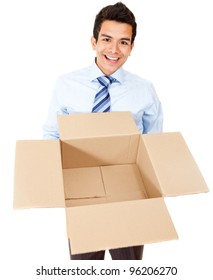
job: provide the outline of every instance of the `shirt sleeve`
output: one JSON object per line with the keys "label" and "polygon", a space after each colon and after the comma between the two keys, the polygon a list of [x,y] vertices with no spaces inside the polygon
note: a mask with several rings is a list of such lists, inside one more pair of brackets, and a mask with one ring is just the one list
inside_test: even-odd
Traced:
{"label": "shirt sleeve", "polygon": [[152,84],[151,84],[149,89],[152,97],[152,102],[148,108],[145,111],[142,117],[143,128],[143,132],[144,134],[151,133],[159,133],[163,131],[163,112],[161,103],[158,97]]}
{"label": "shirt sleeve", "polygon": [[58,125],[57,118],[58,114],[61,114],[61,107],[59,103],[58,96],[58,89],[59,85],[59,81],[57,81],[52,95],[46,121],[43,126],[43,138],[46,139],[58,139],[59,137]]}

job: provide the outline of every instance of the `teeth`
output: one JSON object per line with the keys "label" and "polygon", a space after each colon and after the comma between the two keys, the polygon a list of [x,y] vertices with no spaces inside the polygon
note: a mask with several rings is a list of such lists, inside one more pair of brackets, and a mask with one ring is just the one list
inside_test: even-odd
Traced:
{"label": "teeth", "polygon": [[107,58],[114,61],[118,60],[118,58],[114,58],[112,57],[106,56]]}

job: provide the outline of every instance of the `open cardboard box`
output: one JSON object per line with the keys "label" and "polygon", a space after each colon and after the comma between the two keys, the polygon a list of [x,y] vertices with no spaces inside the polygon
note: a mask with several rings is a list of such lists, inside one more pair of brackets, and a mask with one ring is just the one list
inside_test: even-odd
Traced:
{"label": "open cardboard box", "polygon": [[130,113],[126,112],[114,112],[112,113],[79,114],[59,116],[58,120],[60,135],[60,140],[29,140],[17,141],[16,150],[14,185],[14,208],[57,207],[66,207],[67,235],[70,239],[73,254],[95,251],[99,250],[132,246],[177,239],[177,234],[165,204],[164,197],[206,192],[209,190],[181,134],[177,132],[140,135]]}

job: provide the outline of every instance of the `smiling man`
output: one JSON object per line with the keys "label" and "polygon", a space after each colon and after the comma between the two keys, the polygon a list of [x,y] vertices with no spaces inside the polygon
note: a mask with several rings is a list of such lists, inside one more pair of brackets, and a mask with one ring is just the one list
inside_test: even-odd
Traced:
{"label": "smiling man", "polygon": [[102,24],[97,38],[93,36],[91,40],[93,49],[96,50],[96,61],[97,65],[105,75],[110,75],[112,74],[125,63],[129,56],[133,48],[134,44],[132,41],[132,31],[133,27],[129,24],[115,21],[116,20],[105,20]]}
{"label": "smiling man", "polygon": [[[61,76],[57,82],[52,97],[46,122],[44,125],[44,139],[55,139],[59,138],[57,119],[57,114],[67,114],[97,112],[120,111],[130,111],[140,132],[143,133],[157,133],[162,131],[163,116],[162,111],[161,104],[151,82],[144,79],[123,69],[123,66],[129,57],[134,46],[137,26],[134,15],[123,3],[119,2],[105,7],[97,14],[94,25],[93,34],[91,41],[92,47],[96,54],[93,64],[86,68]],[[110,250],[112,259],[123,260],[135,260],[142,259],[143,246],[130,247]],[[72,248],[70,248],[70,255],[71,259],[80,260],[104,259],[105,251],[96,252],[76,255],[72,255]]]}

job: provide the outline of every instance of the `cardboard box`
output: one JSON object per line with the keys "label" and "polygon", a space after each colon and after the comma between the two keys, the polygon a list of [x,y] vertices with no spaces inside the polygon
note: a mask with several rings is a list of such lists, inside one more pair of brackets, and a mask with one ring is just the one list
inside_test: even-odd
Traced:
{"label": "cardboard box", "polygon": [[14,186],[14,209],[42,207],[62,207],[66,208],[67,228],[67,235],[70,239],[73,254],[165,241],[179,238],[177,234],[165,204],[164,197],[207,192],[208,188],[182,136],[179,132],[140,135],[130,113],[126,112],[108,113],[82,114],[59,116],[58,120],[60,135],[60,140],[32,140],[17,141],[16,150]]}

